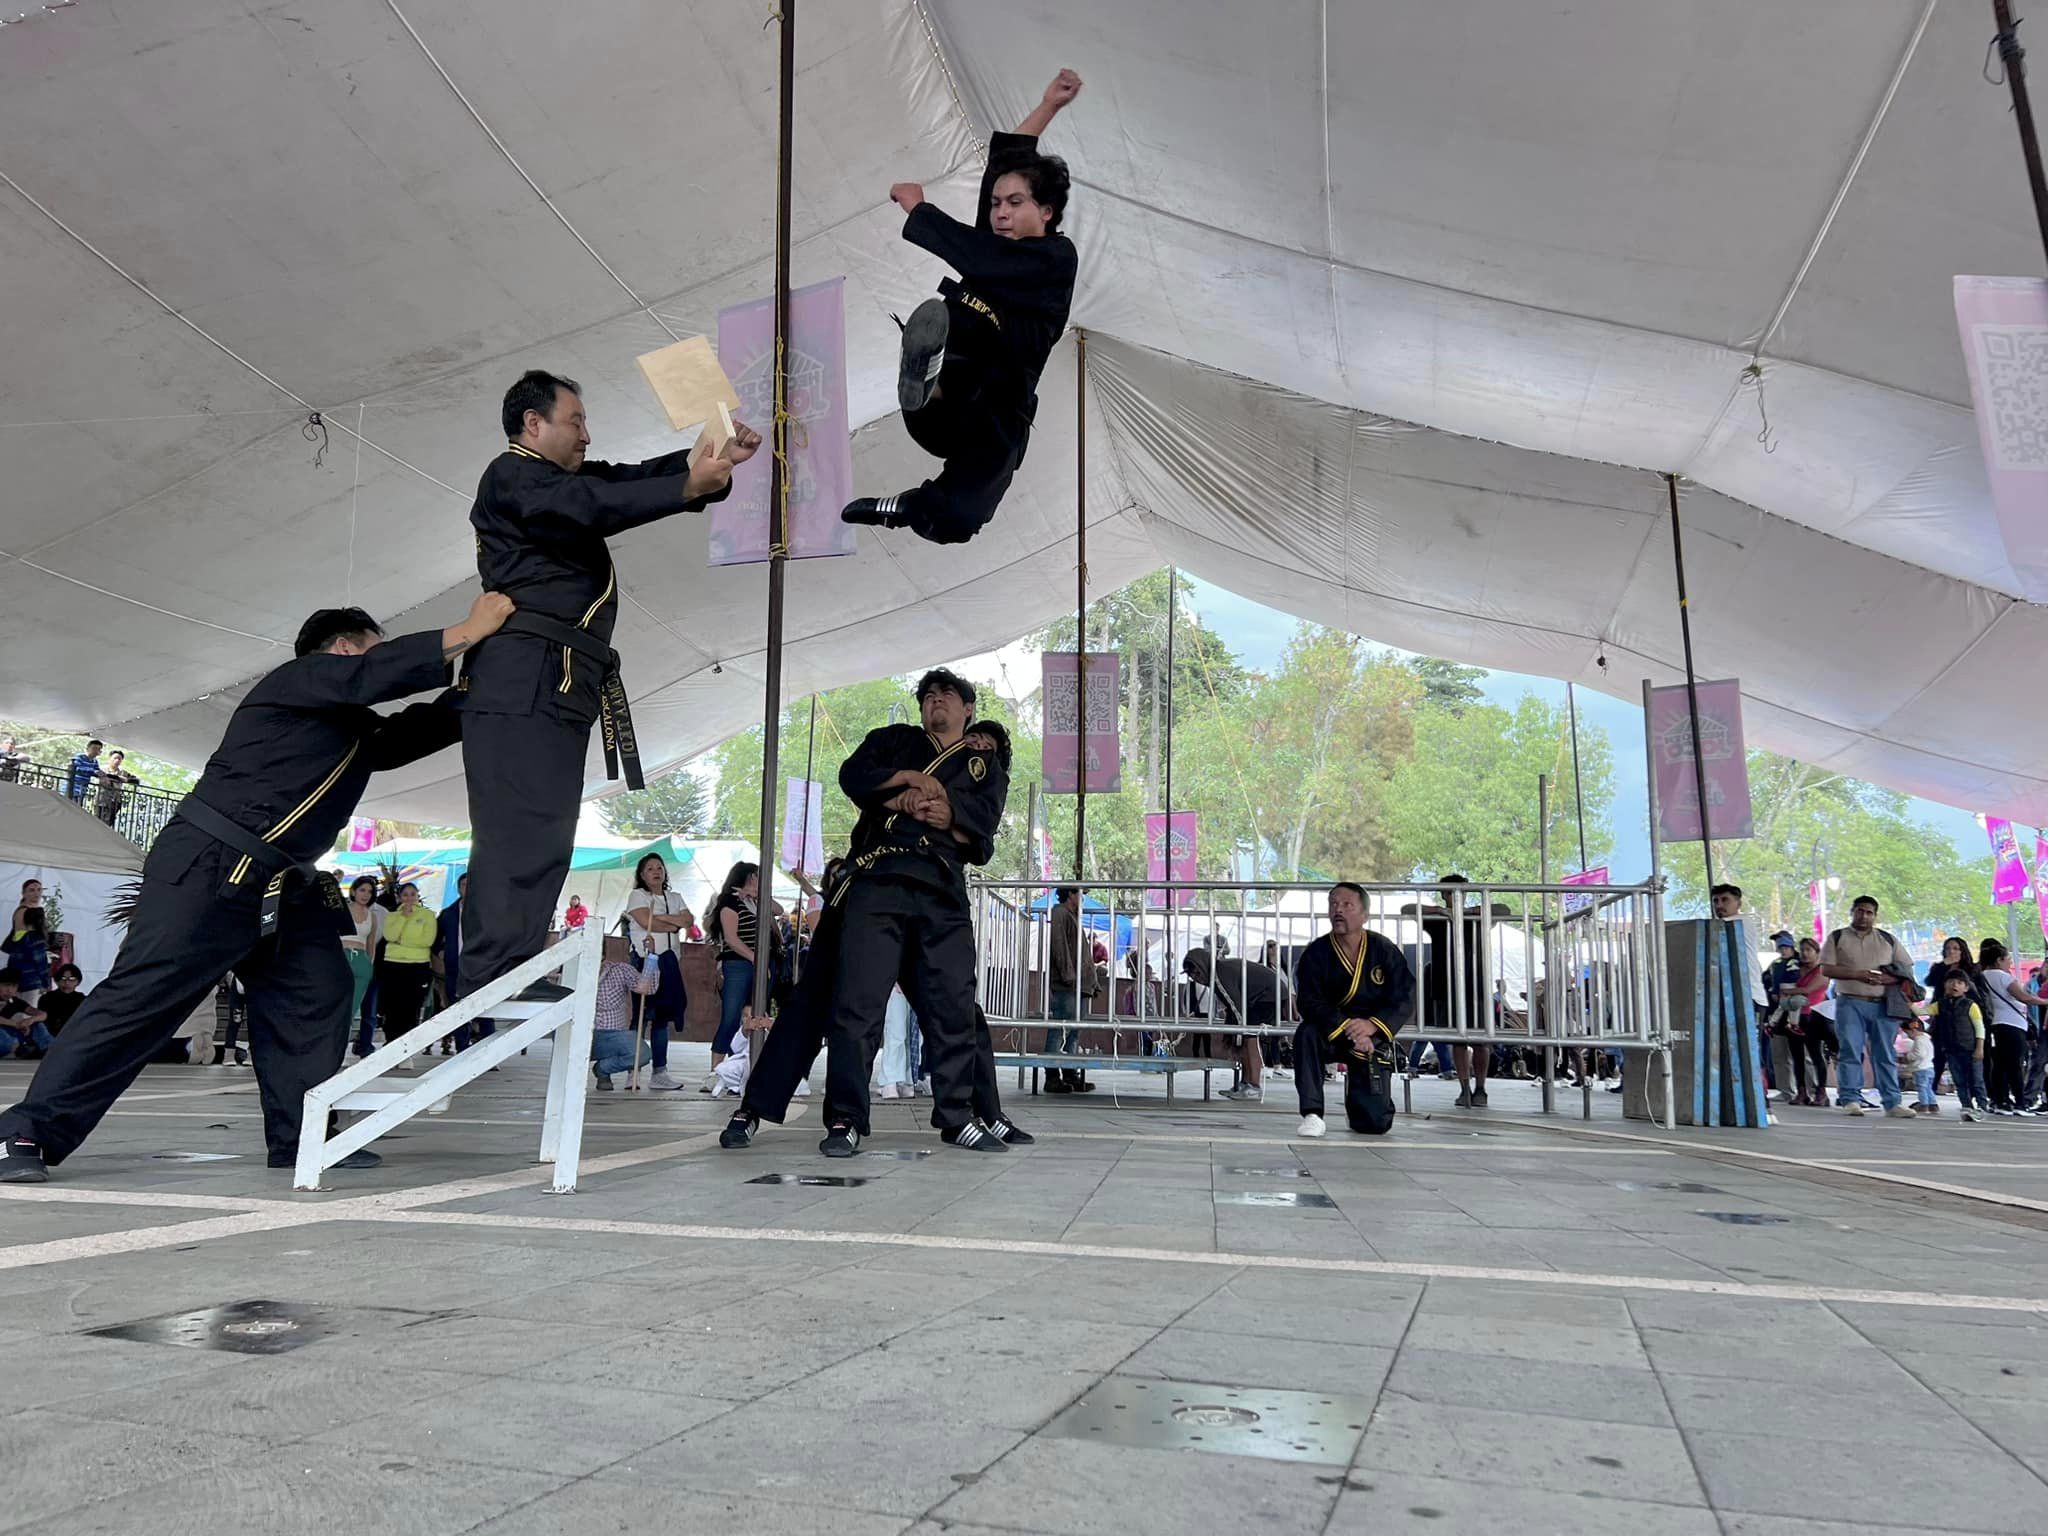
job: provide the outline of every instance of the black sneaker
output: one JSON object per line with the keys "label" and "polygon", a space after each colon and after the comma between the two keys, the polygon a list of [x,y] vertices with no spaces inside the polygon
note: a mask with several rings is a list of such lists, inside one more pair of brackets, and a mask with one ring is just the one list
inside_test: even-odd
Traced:
{"label": "black sneaker", "polygon": [[47,1181],[47,1171],[39,1145],[30,1139],[17,1137],[8,1139],[4,1144],[4,1156],[0,1156],[0,1183],[38,1183]]}
{"label": "black sneaker", "polygon": [[949,330],[949,317],[944,299],[935,297],[921,303],[903,326],[899,380],[899,405],[904,412],[921,411],[929,402],[943,367]]}
{"label": "black sneaker", "polygon": [[1049,1094],[1070,1094],[1075,1090],[1068,1081],[1063,1070],[1053,1069],[1045,1072],[1042,1088],[1043,1092]]}
{"label": "black sneaker", "polygon": [[[329,1166],[336,1169],[353,1170],[367,1169],[381,1166],[383,1160],[381,1155],[365,1149],[358,1149]],[[296,1153],[271,1153],[268,1157],[268,1166],[275,1169],[296,1167]]]}
{"label": "black sneaker", "polygon": [[986,1129],[1000,1141],[1012,1146],[1027,1146],[1035,1144],[1036,1138],[1001,1116],[992,1121],[984,1122]]}
{"label": "black sneaker", "polygon": [[1473,1107],[1486,1107],[1488,1103],[1488,1096],[1485,1088],[1475,1088],[1471,1095],[1471,1103]]}
{"label": "black sneaker", "polygon": [[833,1121],[826,1137],[820,1141],[819,1151],[828,1158],[849,1158],[858,1154],[861,1135],[848,1121]]}
{"label": "black sneaker", "polygon": [[750,1146],[759,1124],[758,1118],[748,1113],[741,1112],[734,1115],[720,1134],[719,1143],[722,1149],[733,1150],[744,1149]]}
{"label": "black sneaker", "polygon": [[972,1119],[963,1126],[941,1131],[941,1138],[944,1143],[975,1152],[1003,1152],[1007,1150],[1004,1139],[996,1135],[978,1121]]}
{"label": "black sneaker", "polygon": [[842,521],[849,524],[873,526],[896,529],[906,526],[906,518],[899,509],[899,498],[891,496],[880,498],[869,497],[857,498],[844,507],[841,514]]}

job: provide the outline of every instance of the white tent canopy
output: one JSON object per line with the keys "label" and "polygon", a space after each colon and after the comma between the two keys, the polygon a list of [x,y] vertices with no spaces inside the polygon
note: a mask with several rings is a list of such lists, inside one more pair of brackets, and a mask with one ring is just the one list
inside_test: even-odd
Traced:
{"label": "white tent canopy", "polygon": [[[1315,3],[807,0],[799,17],[796,280],[846,274],[856,479],[897,490],[929,472],[892,417],[893,325],[941,273],[901,239],[886,186],[913,177],[965,214],[987,130],[1016,121],[1060,64],[1089,81],[1048,146],[1071,159],[1082,280],[1073,319],[1089,333],[1089,575],[1098,593],[1168,561],[1275,606],[1397,645],[1632,694],[1680,661],[1662,472],[1682,474],[1696,646],[1704,672],[1742,677],[1754,741],[1961,806],[2048,820],[2048,731],[2005,698],[2044,640],[2040,550],[2008,548],[1990,507],[1952,314],[1953,274],[2039,272],[2039,246],[2005,96],[1982,81],[1989,9],[1923,0],[1643,0]],[[457,615],[474,583],[467,499],[496,442],[497,399],[519,368],[546,365],[584,380],[599,455],[631,459],[674,446],[632,358],[767,288],[773,197],[775,37],[725,0],[573,8],[531,0],[334,0],[284,11],[226,0],[81,1],[0,32],[0,632],[9,658],[0,713],[90,727],[186,762],[204,758],[241,683],[279,661],[307,610],[347,598],[409,627]],[[863,534],[859,557],[793,569],[786,684],[792,694],[996,646],[1071,603],[1076,399],[1071,345],[1055,355],[1030,456],[997,522],[964,550]],[[706,567],[703,523],[682,518],[621,539],[621,644],[649,766],[680,760],[758,717],[764,578]],[[465,820],[458,756],[379,779],[369,807],[390,817]]]}
{"label": "white tent canopy", "polygon": [[140,875],[143,859],[135,845],[85,812],[51,792],[15,782],[0,782],[0,899],[10,915],[24,880],[42,881],[46,900],[60,915],[61,930],[73,934],[73,953],[88,989],[102,979],[110,968],[126,929],[112,923],[108,915],[130,883]]}

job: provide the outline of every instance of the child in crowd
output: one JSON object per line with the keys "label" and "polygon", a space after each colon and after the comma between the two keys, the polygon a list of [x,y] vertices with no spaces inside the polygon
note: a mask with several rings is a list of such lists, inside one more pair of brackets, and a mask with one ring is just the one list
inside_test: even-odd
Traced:
{"label": "child in crowd", "polygon": [[1945,972],[1941,997],[1933,1005],[1934,1028],[1941,1036],[1950,1072],[1957,1091],[1961,1118],[1974,1123],[1990,1112],[1985,1076],[1986,1026],[1982,1012],[1976,1000],[1972,979],[1966,970],[1958,966]]}
{"label": "child in crowd", "polygon": [[1903,1022],[1895,1044],[1901,1081],[1910,1078],[1916,1086],[1917,1100],[1913,1107],[1916,1113],[1927,1115],[1939,1114],[1939,1106],[1935,1095],[1933,1066],[1934,1054],[1933,1041],[1921,1019],[1914,1016]]}
{"label": "child in crowd", "polygon": [[45,1014],[20,997],[22,974],[12,967],[0,968],[0,1057],[13,1056],[30,1060],[41,1059],[52,1043],[52,1037],[45,1027]]}

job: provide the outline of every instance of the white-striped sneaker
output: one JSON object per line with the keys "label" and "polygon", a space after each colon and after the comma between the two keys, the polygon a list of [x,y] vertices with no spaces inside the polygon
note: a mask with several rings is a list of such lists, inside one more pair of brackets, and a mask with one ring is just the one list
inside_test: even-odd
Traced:
{"label": "white-striped sneaker", "polygon": [[1004,1140],[998,1137],[976,1120],[971,1120],[962,1127],[941,1131],[942,1141],[949,1145],[976,1152],[1003,1152],[1008,1150]]}

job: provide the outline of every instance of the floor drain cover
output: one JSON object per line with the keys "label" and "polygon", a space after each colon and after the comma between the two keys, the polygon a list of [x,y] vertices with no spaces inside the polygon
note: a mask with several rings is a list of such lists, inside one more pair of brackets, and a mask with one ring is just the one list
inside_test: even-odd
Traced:
{"label": "floor drain cover", "polygon": [[842,1188],[860,1187],[870,1181],[865,1177],[774,1173],[759,1176],[744,1182],[754,1185],[789,1185]]}
{"label": "floor drain cover", "polygon": [[1305,1167],[1297,1166],[1279,1167],[1228,1167],[1220,1170],[1224,1175],[1238,1177],[1314,1179],[1315,1175]]}
{"label": "floor drain cover", "polygon": [[1643,1183],[1623,1180],[1613,1182],[1613,1187],[1630,1192],[1663,1191],[1671,1192],[1721,1194],[1728,1192],[1720,1188],[1692,1182],[1664,1181]]}
{"label": "floor drain cover", "polygon": [[1321,1193],[1300,1191],[1247,1191],[1234,1193],[1216,1193],[1213,1202],[1220,1205],[1238,1205],[1284,1209],[1335,1208],[1335,1200]]}
{"label": "floor drain cover", "polygon": [[238,1159],[242,1154],[236,1154],[181,1151],[153,1155],[153,1160],[161,1160],[185,1163],[203,1163]]}
{"label": "floor drain cover", "polygon": [[1728,1224],[1747,1225],[1789,1224],[1793,1218],[1783,1215],[1748,1212],[1701,1211],[1697,1214]]}
{"label": "floor drain cover", "polygon": [[264,1355],[283,1354],[334,1334],[359,1332],[361,1324],[382,1318],[386,1326],[423,1319],[426,1314],[390,1309],[352,1309],[267,1300],[249,1300],[92,1330],[90,1336],[205,1350]]}
{"label": "floor drain cover", "polygon": [[1348,1466],[1369,1421],[1374,1399],[1367,1397],[1171,1381],[1109,1377],[1054,1420],[1040,1435],[1132,1447],[1242,1456],[1340,1466]]}

